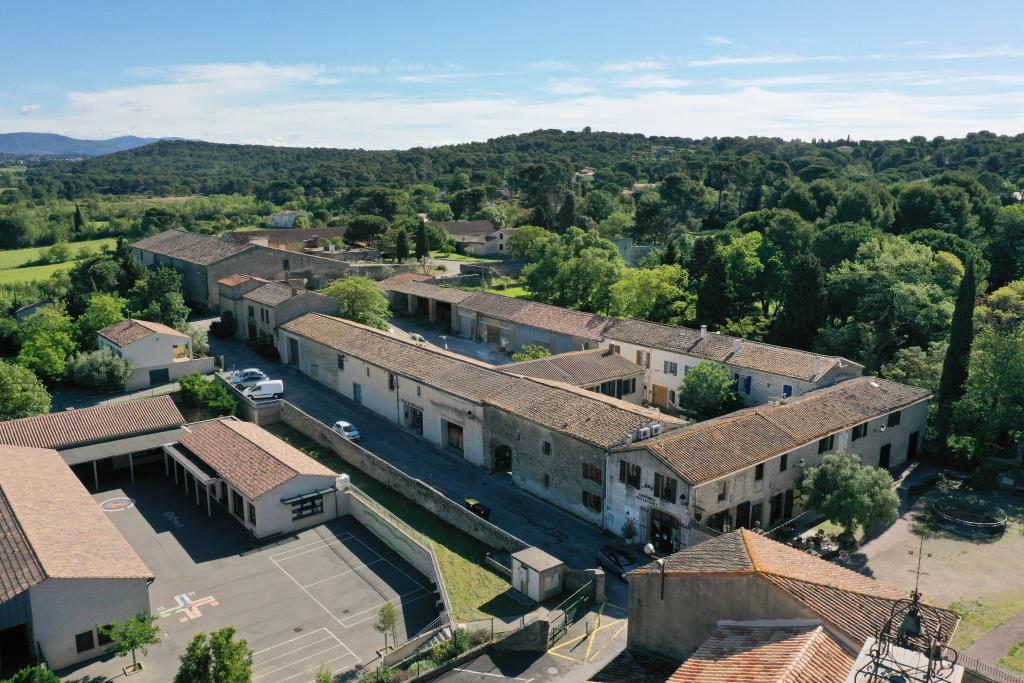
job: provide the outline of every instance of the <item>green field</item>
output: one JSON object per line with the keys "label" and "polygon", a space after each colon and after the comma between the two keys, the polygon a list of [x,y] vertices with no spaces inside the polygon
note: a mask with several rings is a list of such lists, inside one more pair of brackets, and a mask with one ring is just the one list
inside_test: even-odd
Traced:
{"label": "green field", "polygon": [[[48,279],[53,273],[63,270],[67,270],[73,265],[73,260],[61,263],[35,266],[25,266],[25,264],[38,260],[43,252],[50,247],[33,247],[21,249],[0,251],[0,285],[21,282],[26,282]],[[69,243],[70,251],[72,257],[76,256],[81,249],[86,248],[93,251],[98,251],[105,246],[113,248],[116,238],[103,238]]]}
{"label": "green field", "polygon": [[431,258],[436,259],[460,262],[477,263],[493,263],[498,261],[492,258],[487,258],[455,253],[456,252],[446,255],[440,251],[433,251],[430,255]]}

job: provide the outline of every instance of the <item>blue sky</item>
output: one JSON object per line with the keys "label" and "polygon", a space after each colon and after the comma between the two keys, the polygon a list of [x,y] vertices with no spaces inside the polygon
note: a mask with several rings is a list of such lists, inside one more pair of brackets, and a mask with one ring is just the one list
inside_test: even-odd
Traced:
{"label": "blue sky", "polygon": [[52,2],[48,0],[9,0],[3,9],[0,48],[0,132],[39,131],[93,138],[119,135],[178,136],[216,141],[311,146],[394,148],[468,141],[542,128],[610,130],[693,137],[733,135],[876,138],[953,135],[984,129],[1010,134],[1024,131],[1024,46],[1017,3],[892,0],[736,2],[475,1],[269,2],[258,0]]}

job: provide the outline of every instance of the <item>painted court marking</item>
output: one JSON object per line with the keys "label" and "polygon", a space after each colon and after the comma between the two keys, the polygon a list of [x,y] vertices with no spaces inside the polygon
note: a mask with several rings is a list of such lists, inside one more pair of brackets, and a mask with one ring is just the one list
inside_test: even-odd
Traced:
{"label": "painted court marking", "polygon": [[[580,664],[593,662],[608,645],[615,641],[627,626],[627,621],[623,619],[611,619],[607,624],[601,624],[604,606],[602,605],[598,612],[596,626],[590,633],[571,638],[550,648],[547,653],[565,660]],[[575,651],[578,647],[582,647],[585,642],[585,648],[581,659],[567,654],[568,651]],[[606,634],[602,638],[603,642],[597,650],[593,650],[599,633]],[[609,638],[607,632],[614,629]],[[580,654],[576,652],[572,654]]]}
{"label": "painted court marking", "polygon": [[177,604],[170,608],[158,607],[158,613],[160,618],[176,615],[180,614],[179,620],[182,624],[197,619],[203,616],[198,607],[205,606],[216,607],[219,603],[214,596],[208,596],[201,598],[194,598],[195,591],[176,595],[174,599]]}
{"label": "painted court marking", "polygon": [[453,671],[470,674],[495,678],[503,680],[514,681],[519,681],[523,683],[531,683],[536,679],[532,678],[527,679],[516,677],[510,677],[499,674],[470,670],[471,669],[454,668]]}
{"label": "painted court marking", "polygon": [[[268,557],[282,573],[283,573],[329,616],[343,628],[349,629],[365,621],[375,618],[380,607],[389,602],[398,606],[403,603],[421,599],[430,595],[429,589],[371,548],[365,543],[351,534],[344,533],[288,549]],[[380,562],[384,562],[418,586],[413,590],[353,614],[347,614],[344,619],[338,616],[311,593],[310,588],[334,579],[354,573],[359,576],[356,570]],[[304,584],[297,580],[281,563],[344,543],[351,540],[355,541],[364,547],[375,558],[363,564],[351,565],[345,559],[341,558],[350,568],[334,575]],[[360,576],[362,580],[370,586],[369,582]]]}
{"label": "painted court marking", "polygon": [[127,497],[114,497],[102,501],[99,505],[104,512],[116,512],[126,510],[134,507],[135,503],[134,499]]}
{"label": "painted court marking", "polygon": [[[267,683],[281,683],[302,677],[303,683],[310,681],[320,667],[352,658],[352,662],[345,665],[343,669],[334,669],[334,674],[360,664],[360,658],[342,641],[327,628],[323,627],[253,653],[253,682],[279,674],[279,676],[269,679]],[[296,673],[292,673],[297,666],[302,669]]]}

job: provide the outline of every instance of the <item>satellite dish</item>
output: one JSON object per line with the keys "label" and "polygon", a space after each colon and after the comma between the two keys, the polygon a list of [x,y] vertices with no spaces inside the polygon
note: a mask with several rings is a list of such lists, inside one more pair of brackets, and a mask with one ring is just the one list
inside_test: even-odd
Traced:
{"label": "satellite dish", "polygon": [[644,553],[650,556],[653,556],[655,549],[652,543],[646,543],[643,549]]}

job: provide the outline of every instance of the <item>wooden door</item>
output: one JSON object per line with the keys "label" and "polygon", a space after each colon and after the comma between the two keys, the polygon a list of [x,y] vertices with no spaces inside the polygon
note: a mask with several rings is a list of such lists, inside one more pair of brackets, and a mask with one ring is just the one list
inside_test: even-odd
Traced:
{"label": "wooden door", "polygon": [[658,406],[665,408],[669,408],[668,395],[668,389],[665,387],[657,385],[652,385],[653,391],[653,403]]}

